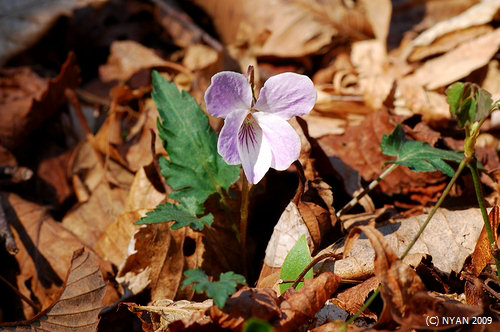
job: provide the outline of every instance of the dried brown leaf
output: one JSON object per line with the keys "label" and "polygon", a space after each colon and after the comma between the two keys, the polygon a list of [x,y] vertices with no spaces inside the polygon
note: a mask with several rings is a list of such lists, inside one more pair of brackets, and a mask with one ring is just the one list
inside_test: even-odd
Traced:
{"label": "dried brown leaf", "polygon": [[481,25],[477,26],[473,26],[465,29],[453,31],[438,38],[430,45],[422,46],[417,46],[409,57],[408,61],[418,61],[431,56],[447,52],[456,47],[462,43],[475,39],[484,34],[492,31],[494,29],[489,25]]}
{"label": "dried brown leaf", "polygon": [[[351,314],[355,314],[363,305],[368,296],[371,292],[375,291],[380,283],[380,280],[375,277],[371,277],[360,284],[349,288],[341,292],[339,292],[333,301],[334,304],[345,310],[350,312]],[[376,317],[373,313],[369,311],[368,312],[364,311],[363,315],[376,319]]]}
{"label": "dried brown leaf", "polygon": [[66,214],[63,220],[63,225],[70,230],[76,235],[88,246],[93,248],[108,225],[109,225],[122,213],[127,193],[126,189],[118,188],[111,188],[106,182],[101,182],[93,191],[88,201],[76,206]]}
{"label": "dried brown leaf", "polygon": [[184,267],[184,259],[183,248],[186,232],[185,228],[177,230],[171,230],[168,223],[149,225],[142,227],[134,234],[135,247],[133,248],[134,252],[128,256],[123,266],[118,274],[117,279],[125,288],[133,294],[137,294],[147,286],[151,289],[151,297],[152,301],[163,299],[174,299],[183,277]]}
{"label": "dried brown leaf", "polygon": [[101,79],[105,82],[116,80],[123,82],[125,82],[130,79],[133,75],[143,69],[161,66],[165,66],[167,62],[156,54],[154,51],[144,46],[137,42],[130,40],[124,41],[114,41],[111,46],[111,52],[107,64],[100,66],[99,71]]}
{"label": "dried brown leaf", "polygon": [[[493,257],[492,255],[490,242],[485,227],[483,227],[478,239],[473,253],[472,254],[472,260],[469,272],[473,275],[477,277],[481,273],[488,263],[490,263]],[[495,236],[495,240],[498,244],[498,230],[500,223],[500,209],[498,205],[495,205],[491,210],[489,214],[489,221],[493,232]]]}
{"label": "dried brown leaf", "polygon": [[[473,251],[483,225],[482,217],[479,209],[472,208],[467,210],[450,211],[440,208],[431,220],[404,261],[416,267],[423,256],[428,255],[432,256],[432,262],[437,269],[445,273],[458,272],[462,270],[465,260]],[[365,279],[373,275],[374,271],[373,259],[375,254],[372,247],[367,239],[359,239],[353,243],[350,256],[344,259],[335,261],[327,259],[321,263],[320,271],[334,271],[340,277],[350,279]],[[398,255],[402,254],[411,240],[415,235],[427,216],[426,214],[403,219],[394,219],[380,226],[378,230],[384,234],[385,239]],[[342,246],[336,247],[332,246],[318,254],[330,253],[337,254],[344,252]]]}
{"label": "dried brown leaf", "polygon": [[437,38],[451,32],[464,29],[472,26],[476,26],[490,22],[493,19],[500,8],[500,4],[495,0],[484,0],[473,6],[462,13],[451,18],[440,22],[422,33],[412,42],[413,45],[418,46],[428,45],[434,41]]}
{"label": "dried brown leaf", "polygon": [[99,314],[103,306],[101,303],[106,291],[106,284],[102,277],[99,266],[99,262],[93,254],[83,248],[74,252],[65,282],[63,286],[62,292],[56,302],[44,311],[29,321],[21,323],[14,327],[5,328],[8,331],[68,331],[87,332],[96,331],[99,320]]}
{"label": "dried brown leaf", "polygon": [[454,82],[466,76],[476,69],[486,65],[498,50],[500,43],[500,29],[497,29],[476,39],[463,43],[458,47],[437,58],[428,61],[422,66],[417,69],[414,74],[407,76],[404,80],[404,82],[424,87],[431,90],[441,87]]}
{"label": "dried brown leaf", "polygon": [[[23,143],[30,133],[35,129],[46,119],[55,113],[66,100],[65,94],[65,90],[75,88],[79,83],[79,75],[80,71],[76,63],[76,58],[73,53],[69,53],[67,60],[62,66],[60,72],[57,77],[49,79],[41,78],[27,67],[19,68],[6,68],[0,70],[0,86],[2,90],[0,102],[0,144],[11,150]],[[1,5],[6,2],[0,2]]]}
{"label": "dried brown leaf", "polygon": [[[198,0],[194,2],[205,10],[211,17],[217,30],[225,44],[242,43],[253,43],[254,53],[258,56],[298,57],[310,54],[329,44],[333,36],[337,35],[339,30],[344,34],[359,38],[363,38],[372,32],[360,8],[347,9],[341,1],[319,2],[293,1],[278,1],[274,2],[262,1],[204,1]],[[266,34],[264,41],[253,37]]]}
{"label": "dried brown leaf", "polygon": [[[15,257],[18,261],[20,272],[17,279],[17,287],[22,294],[39,302],[43,310],[53,303],[61,287],[71,259],[72,252],[79,249],[83,246],[79,239],[57,222],[47,215],[45,209],[33,203],[28,202],[13,194],[8,195],[2,195],[2,204],[5,209],[7,219],[12,228],[19,251]],[[24,310],[26,318],[31,318],[35,314],[30,306],[25,305]]]}
{"label": "dried brown leaf", "polygon": [[284,299],[280,305],[282,318],[277,322],[273,324],[276,328],[276,331],[294,331],[316,315],[316,314],[323,306],[326,301],[336,290],[340,283],[340,278],[334,274],[326,272],[321,274],[317,277],[310,281],[306,280],[303,288],[297,292],[286,292],[280,297]]}
{"label": "dried brown leaf", "polygon": [[279,300],[275,292],[270,289],[259,289],[244,287],[228,299],[224,308],[220,310],[217,306],[212,306],[209,311],[210,316],[214,322],[218,324],[223,328],[227,328],[238,331],[240,330],[247,319],[254,317],[268,321],[280,319],[281,315],[279,304]]}
{"label": "dried brown leaf", "polygon": [[195,313],[203,313],[213,305],[213,300],[207,300],[201,303],[188,301],[184,300],[176,301],[165,299],[153,302],[152,305],[147,306],[143,306],[131,303],[123,303],[129,310],[137,315],[141,321],[143,330],[147,332],[162,331],[168,331],[170,323],[177,320],[188,319]]}

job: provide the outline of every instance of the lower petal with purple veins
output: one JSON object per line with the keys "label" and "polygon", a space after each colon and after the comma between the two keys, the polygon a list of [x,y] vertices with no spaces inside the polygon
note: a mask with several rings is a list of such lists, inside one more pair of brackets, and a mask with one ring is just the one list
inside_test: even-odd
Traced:
{"label": "lower petal with purple veins", "polygon": [[265,139],[271,150],[272,156],[271,167],[277,170],[285,170],[299,157],[301,145],[299,136],[287,121],[276,115],[262,112],[256,112],[253,115],[262,131]]}
{"label": "lower petal with purple veins", "polygon": [[260,181],[267,172],[272,163],[272,156],[271,149],[266,139],[264,138],[262,130],[255,119],[250,115],[243,123],[238,134],[238,151],[245,174],[250,183],[254,184]]}
{"label": "lower petal with purple veins", "polygon": [[240,155],[238,151],[238,134],[243,123],[249,112],[248,110],[242,110],[238,111],[234,111],[227,115],[225,120],[224,125],[220,133],[218,143],[218,152],[223,158],[227,164],[232,165],[241,164]]}

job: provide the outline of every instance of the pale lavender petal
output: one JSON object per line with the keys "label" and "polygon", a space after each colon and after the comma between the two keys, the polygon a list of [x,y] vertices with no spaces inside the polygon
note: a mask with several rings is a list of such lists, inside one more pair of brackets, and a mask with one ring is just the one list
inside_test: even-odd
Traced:
{"label": "pale lavender petal", "polygon": [[271,167],[277,170],[285,170],[296,160],[297,160],[300,154],[301,145],[299,136],[288,122],[276,115],[262,112],[257,112],[253,114],[263,132],[264,137],[271,149],[273,158],[272,157]]}
{"label": "pale lavender petal", "polygon": [[261,180],[268,170],[272,161],[272,156],[270,147],[263,135],[262,130],[254,119],[251,124],[245,124],[242,126],[238,135],[238,149],[245,174],[249,182],[253,184],[257,183]]}
{"label": "pale lavender petal", "polygon": [[294,116],[300,116],[309,113],[313,107],[316,101],[316,91],[313,83],[307,76],[294,73],[282,73],[268,79],[261,90],[257,101],[254,108],[262,112],[273,113],[286,120],[290,119]]}
{"label": "pale lavender petal", "polygon": [[220,133],[218,141],[218,152],[223,158],[227,164],[232,165],[241,164],[241,160],[239,155],[237,142],[238,140],[238,134],[241,126],[246,117],[250,112],[249,110],[237,110],[232,112],[226,117],[224,121],[224,125]]}
{"label": "pale lavender petal", "polygon": [[224,71],[216,74],[211,78],[211,84],[205,92],[205,100],[207,108],[207,112],[214,117],[225,118],[230,113],[237,110],[250,110],[252,99],[252,90],[245,76],[235,72]]}

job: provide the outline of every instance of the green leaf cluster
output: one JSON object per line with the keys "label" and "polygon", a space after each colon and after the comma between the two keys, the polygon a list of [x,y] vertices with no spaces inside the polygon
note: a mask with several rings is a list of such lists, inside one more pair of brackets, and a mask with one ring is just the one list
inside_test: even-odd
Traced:
{"label": "green leaf cluster", "polygon": [[[281,269],[280,276],[280,280],[296,280],[305,268],[310,264],[312,260],[307,242],[306,236],[304,233],[301,237],[290,251],[285,259]],[[280,292],[283,293],[292,286],[293,282],[284,282],[280,284]],[[313,279],[313,272],[310,268],[304,277],[304,279]],[[297,290],[301,289],[305,284],[301,281],[296,288]]]}
{"label": "green leaf cluster", "polygon": [[152,75],[153,89],[152,96],[156,103],[160,117],[158,124],[159,133],[169,155],[169,159],[163,158],[160,161],[161,172],[165,177],[168,184],[174,191],[168,196],[179,204],[172,204],[166,203],[159,206],[140,220],[137,224],[148,224],[174,221],[173,229],[189,226],[196,230],[201,230],[206,225],[210,225],[213,221],[213,214],[205,215],[204,203],[209,196],[215,193],[220,194],[239,179],[240,167],[227,165],[217,151],[217,135],[210,126],[208,118],[194,98],[185,91],[179,92],[175,84],[167,81],[156,70]]}
{"label": "green leaf cluster", "polygon": [[455,171],[446,161],[450,161],[460,163],[464,156],[462,152],[449,151],[433,147],[426,143],[407,139],[404,131],[400,123],[389,136],[385,135],[383,137],[381,146],[383,153],[387,156],[392,156],[397,158],[385,164],[395,164],[409,167],[412,171],[419,172],[428,172],[439,171],[451,177],[454,175]]}
{"label": "green leaf cluster", "polygon": [[445,92],[447,96],[447,100],[450,107],[450,111],[457,121],[460,128],[467,126],[475,122],[480,122],[489,116],[490,110],[493,102],[491,96],[491,94],[474,83],[465,83],[459,82],[449,86]]}
{"label": "green leaf cluster", "polygon": [[183,283],[182,290],[190,285],[194,285],[195,292],[199,294],[205,292],[207,296],[213,299],[215,304],[220,308],[223,308],[228,297],[236,292],[236,287],[238,284],[243,285],[247,285],[244,277],[231,271],[221,274],[219,280],[220,281],[210,282],[207,275],[202,270],[198,269],[199,270],[190,270],[183,272],[186,277]]}

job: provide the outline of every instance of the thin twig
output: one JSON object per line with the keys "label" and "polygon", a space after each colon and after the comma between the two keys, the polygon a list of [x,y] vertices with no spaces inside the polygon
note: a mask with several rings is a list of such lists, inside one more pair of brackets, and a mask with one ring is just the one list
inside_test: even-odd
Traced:
{"label": "thin twig", "polygon": [[35,303],[30,299],[21,293],[17,288],[13,286],[10,282],[0,275],[0,280],[2,281],[16,293],[21,299],[27,303],[34,309],[35,313],[41,312],[39,311],[41,310],[40,306]]}
{"label": "thin twig", "polygon": [[341,258],[341,255],[332,253],[327,253],[316,257],[305,267],[301,273],[294,282],[291,287],[295,289],[302,280],[307,273],[314,265],[327,258],[331,257],[336,259]]}
{"label": "thin twig", "polygon": [[368,187],[367,187],[360,193],[350,201],[341,209],[336,213],[336,217],[338,218],[347,212],[351,209],[358,203],[360,199],[374,188],[386,177],[394,171],[398,166],[397,164],[393,164],[388,168],[376,179],[370,183]]}

